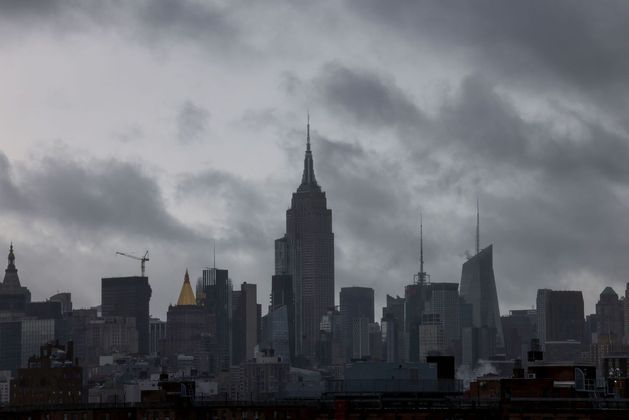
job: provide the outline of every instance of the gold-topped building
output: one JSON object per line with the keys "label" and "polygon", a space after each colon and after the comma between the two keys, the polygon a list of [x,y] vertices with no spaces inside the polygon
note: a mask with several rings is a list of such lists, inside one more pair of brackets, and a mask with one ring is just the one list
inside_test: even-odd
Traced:
{"label": "gold-topped building", "polygon": [[186,269],[184,280],[179,296],[177,303],[177,306],[188,305],[196,305],[196,300],[190,283],[188,270]]}

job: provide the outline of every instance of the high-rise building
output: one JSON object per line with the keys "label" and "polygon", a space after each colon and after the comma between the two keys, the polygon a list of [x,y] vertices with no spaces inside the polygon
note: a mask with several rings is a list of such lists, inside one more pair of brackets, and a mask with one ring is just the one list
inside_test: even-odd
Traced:
{"label": "high-rise building", "polygon": [[[276,242],[276,272],[285,271],[292,276],[294,283],[295,313],[295,346],[297,354],[313,360],[316,352],[319,335],[319,325],[322,317],[330,308],[334,307],[334,236],[332,230],[332,212],[327,207],[326,195],[316,181],[310,142],[309,123],[307,129],[307,143],[301,184],[293,195],[291,206],[286,213],[286,236]],[[285,247],[281,241],[286,241]]]}
{"label": "high-rise building", "polygon": [[22,340],[21,335],[22,330],[21,321],[17,320],[10,321],[0,321],[0,370],[8,370],[14,372],[21,367],[21,356],[22,352],[21,347]]}
{"label": "high-rise building", "polygon": [[211,363],[211,370],[229,369],[232,364],[232,284],[226,269],[219,269],[215,268],[204,268],[201,286],[203,293],[203,305],[209,313],[213,316],[215,324],[215,334],[213,338],[211,355],[214,359]]}
{"label": "high-rise building", "polygon": [[610,287],[606,287],[601,293],[598,301],[596,305],[597,327],[597,336],[606,335],[611,341],[621,343],[624,335],[624,311],[623,302],[620,301],[615,291]]}
{"label": "high-rise building", "polygon": [[11,243],[8,256],[8,263],[3,281],[0,285],[0,313],[7,313],[11,314],[22,315],[26,312],[27,306],[31,300],[31,295],[29,290],[25,287],[20,285],[20,281],[15,263],[15,256],[12,243]]}
{"label": "high-rise building", "polygon": [[460,340],[460,298],[457,283],[429,283],[429,295],[426,307],[426,313],[435,314],[439,315],[440,322],[442,323],[446,346],[451,347],[453,342]]}
{"label": "high-rise building", "polygon": [[178,368],[179,356],[193,357],[192,367],[208,373],[211,369],[210,350],[206,345],[212,330],[213,317],[204,307],[197,305],[190,283],[187,269],[177,303],[168,307],[166,326],[166,335],[163,341],[160,354],[168,359],[169,367]]}
{"label": "high-rise building", "polygon": [[233,312],[232,319],[232,347],[233,353],[232,360],[232,364],[238,364],[251,358],[254,356],[255,347],[258,343],[257,312],[257,286],[246,282],[241,284],[241,290],[232,292],[232,308]]}
{"label": "high-rise building", "polygon": [[135,317],[136,327],[138,331],[138,352],[141,354],[149,354],[149,307],[152,291],[148,281],[148,277],[133,276],[133,277],[102,278],[101,310],[103,317]]}
{"label": "high-rise building", "polygon": [[352,335],[352,359],[367,359],[370,355],[370,347],[369,326],[372,324],[367,317],[354,317],[352,320],[351,337]]}
{"label": "high-rise building", "polygon": [[345,344],[346,357],[349,358],[351,357],[356,358],[356,352],[354,348],[354,340],[353,327],[355,319],[366,319],[368,324],[374,322],[374,292],[373,288],[363,287],[343,287],[340,292],[340,310],[343,327],[343,333]]}
{"label": "high-rise building", "polygon": [[433,355],[443,355],[447,349],[447,345],[444,326],[439,313],[427,313],[422,316],[422,320],[419,326],[419,362],[426,363],[426,357]]}
{"label": "high-rise building", "polygon": [[72,311],[72,306],[71,293],[67,292],[62,292],[54,295],[49,298],[49,301],[54,302],[59,302],[61,305],[61,309],[62,315],[66,315]]}
{"label": "high-rise building", "polygon": [[382,336],[384,347],[384,353],[383,358],[388,362],[402,362],[407,360],[406,351],[406,343],[404,331],[405,329],[405,299],[398,296],[394,298],[387,294],[386,301],[386,305],[382,310],[383,315],[381,320],[382,326]]}
{"label": "high-rise building", "polygon": [[136,354],[138,351],[138,331],[136,325],[136,319],[132,317],[104,317],[95,319],[89,321],[87,326],[86,343],[86,357],[84,363],[85,366],[97,366],[99,361],[99,356],[110,355],[115,353],[124,354]]}
{"label": "high-rise building", "polygon": [[[480,328],[484,328],[489,331],[493,330],[494,334],[488,333],[489,340],[493,340],[498,347],[503,347],[504,341],[499,309],[493,266],[493,248],[491,244],[463,263],[460,287],[461,296],[465,302],[472,305],[472,317],[473,327]],[[491,343],[487,343],[487,347],[495,347]]]}
{"label": "high-rise building", "polygon": [[582,291],[558,291],[547,289],[539,289],[537,295],[538,337],[543,349],[545,349],[545,343],[549,341],[563,341],[570,340],[582,342],[584,333],[584,307]]}
{"label": "high-rise building", "polygon": [[525,309],[523,310],[511,310],[509,316],[502,316],[501,319],[505,341],[505,354],[508,359],[515,359],[526,360],[527,353],[532,339],[537,337],[537,311],[534,309]]}
{"label": "high-rise building", "polygon": [[149,350],[149,354],[153,356],[158,355],[160,351],[161,341],[165,338],[166,334],[166,321],[161,320],[157,318],[150,318],[149,323],[149,337],[150,341]]}

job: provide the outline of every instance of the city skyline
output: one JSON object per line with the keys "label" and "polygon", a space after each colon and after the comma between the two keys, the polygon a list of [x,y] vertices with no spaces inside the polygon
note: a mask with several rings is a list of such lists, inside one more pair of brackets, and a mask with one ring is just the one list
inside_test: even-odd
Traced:
{"label": "city skyline", "polygon": [[[583,290],[586,312],[592,312],[598,295],[607,285],[622,293],[629,269],[623,250],[629,248],[625,161],[629,154],[626,116],[627,60],[623,51],[625,4],[604,8],[559,2],[541,9],[480,4],[477,11],[434,2],[401,8],[370,3],[357,11],[347,4],[294,5],[277,1],[276,7],[203,4],[184,1],[115,6],[53,2],[45,7],[34,2],[3,3],[0,15],[2,36],[0,83],[5,94],[0,100],[0,244],[15,243],[22,281],[37,300],[71,289],[77,307],[97,305],[100,277],[139,275],[139,263],[115,256],[114,252],[152,252],[146,269],[153,289],[150,312],[162,318],[179,291],[182,271],[188,266],[193,282],[211,262],[212,239],[217,240],[217,266],[229,269],[235,284],[257,283],[259,300],[266,307],[273,270],[273,240],[283,233],[283,215],[300,178],[307,109],[313,117],[312,138],[317,174],[333,211],[336,254],[335,299],[343,286],[375,287],[376,308],[382,307],[388,293],[401,295],[419,266],[418,208],[424,212],[426,267],[434,282],[458,282],[465,251],[474,249],[474,200],[480,196],[483,247],[494,243],[494,265],[500,312],[533,306],[539,288]],[[430,16],[448,15],[447,23],[436,25]],[[522,24],[523,14],[536,23],[535,28]],[[501,33],[498,43],[489,34]]]}

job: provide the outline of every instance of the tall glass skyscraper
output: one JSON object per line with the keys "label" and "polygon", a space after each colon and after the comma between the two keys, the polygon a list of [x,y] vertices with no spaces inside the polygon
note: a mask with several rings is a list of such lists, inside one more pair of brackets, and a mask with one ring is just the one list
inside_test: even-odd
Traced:
{"label": "tall glass skyscraper", "polygon": [[309,123],[307,129],[307,143],[301,184],[293,195],[291,206],[286,213],[286,236],[280,241],[276,241],[276,271],[281,271],[285,267],[285,272],[293,277],[295,306],[295,353],[312,360],[315,356],[321,318],[330,308],[334,307],[334,236],[332,230],[332,212],[327,207],[326,195],[316,181],[310,144]]}

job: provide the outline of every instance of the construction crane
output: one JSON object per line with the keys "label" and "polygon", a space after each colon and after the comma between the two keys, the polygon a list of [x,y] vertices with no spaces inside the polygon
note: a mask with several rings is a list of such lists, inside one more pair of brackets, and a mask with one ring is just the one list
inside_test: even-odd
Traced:
{"label": "construction crane", "polygon": [[116,252],[116,255],[119,255],[138,260],[141,262],[141,276],[145,278],[145,263],[150,260],[149,259],[149,251],[147,250],[143,257],[140,257],[128,254],[121,252]]}

